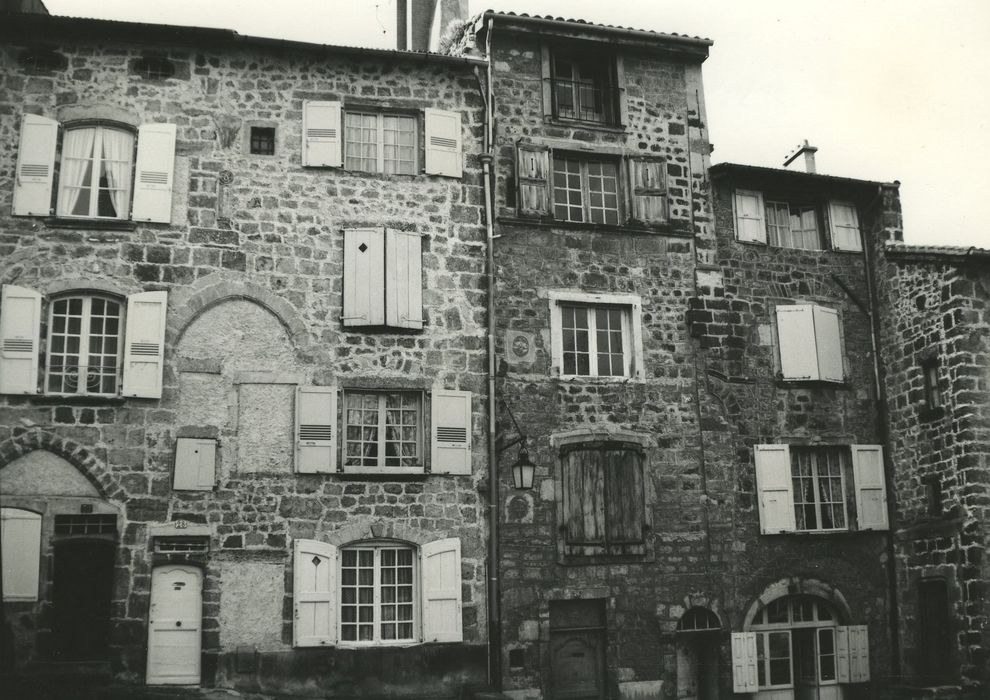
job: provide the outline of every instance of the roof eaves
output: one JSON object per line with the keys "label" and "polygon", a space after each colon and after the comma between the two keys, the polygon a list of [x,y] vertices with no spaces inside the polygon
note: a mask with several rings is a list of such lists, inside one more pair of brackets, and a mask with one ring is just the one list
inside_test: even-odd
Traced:
{"label": "roof eaves", "polygon": [[912,245],[901,242],[886,242],[885,247],[886,256],[893,260],[921,262],[919,261],[931,261],[943,263],[965,263],[978,261],[982,262],[990,261],[990,249],[973,246],[946,246],[924,245]]}
{"label": "roof eaves", "polygon": [[557,27],[563,29],[582,29],[595,31],[607,34],[623,35],[640,39],[662,40],[708,48],[715,43],[711,39],[674,33],[666,33],[648,30],[589,22],[585,20],[550,16],[530,15],[525,13],[503,12],[488,10],[483,14],[484,18],[502,19],[517,23]]}
{"label": "roof eaves", "polygon": [[886,182],[876,181],[817,173],[813,173],[761,166],[723,162],[711,166],[709,172],[713,178],[717,178],[732,174],[744,174],[759,175],[769,177],[784,177],[811,182],[834,183],[890,187],[899,187],[900,181]]}

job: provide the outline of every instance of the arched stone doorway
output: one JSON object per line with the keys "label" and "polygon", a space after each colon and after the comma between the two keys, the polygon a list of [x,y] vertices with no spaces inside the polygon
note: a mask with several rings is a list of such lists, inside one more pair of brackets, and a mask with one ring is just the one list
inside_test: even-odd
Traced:
{"label": "arched stone doorway", "polygon": [[717,614],[705,607],[695,606],[684,612],[677,624],[676,631],[677,694],[678,700],[717,700],[719,696],[719,664],[722,624]]}

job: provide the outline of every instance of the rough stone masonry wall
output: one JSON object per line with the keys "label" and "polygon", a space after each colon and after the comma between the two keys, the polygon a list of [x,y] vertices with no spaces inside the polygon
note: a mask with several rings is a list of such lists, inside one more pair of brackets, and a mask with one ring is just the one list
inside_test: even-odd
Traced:
{"label": "rough stone masonry wall", "polygon": [[[128,69],[149,45],[53,36],[47,37],[68,60],[65,69],[28,74],[17,61],[27,43],[6,40],[0,52],[0,281],[50,293],[83,287],[126,294],[146,289],[170,292],[164,393],[161,401],[0,397],[0,466],[33,449],[49,449],[74,463],[122,513],[113,606],[112,670],[120,679],[143,679],[152,558],[147,526],[180,519],[210,525],[213,552],[204,566],[204,681],[256,687],[292,672],[299,678],[318,677],[359,694],[358,678],[380,688],[417,682],[437,695],[456,693],[456,683],[483,673],[485,527],[476,482],[483,476],[485,363],[484,255],[478,156],[482,119],[477,84],[469,67],[301,50],[168,44],[149,47],[179,68],[171,79],[145,80]],[[375,652],[291,650],[291,539],[372,536],[372,523],[383,525],[376,533],[417,542],[451,536],[462,539],[465,646],[459,651],[444,647]],[[21,111],[53,116],[125,113],[137,123],[160,121],[179,125],[171,225],[138,224],[132,231],[88,230],[9,215]],[[361,380],[376,386],[461,389],[474,392],[474,476],[430,476],[420,480],[353,480],[291,473],[292,385]],[[346,106],[456,110],[463,116],[464,178],[377,175],[300,167],[302,102],[309,99],[342,99]],[[426,328],[420,333],[369,333],[341,327],[342,228],[384,226],[422,232]],[[218,486],[210,493],[171,491],[174,440],[178,434],[219,437]],[[251,642],[264,659],[255,674],[234,676],[232,654],[259,621],[239,618],[237,597],[251,591],[268,631]],[[248,156],[244,134],[251,123],[276,126],[276,156]],[[37,605],[16,609],[12,624],[36,627],[39,640],[47,633]],[[44,660],[42,641],[17,651],[20,661]]]}
{"label": "rough stone masonry wall", "polygon": [[[948,675],[970,689],[990,687],[990,562],[986,553],[990,550],[990,370],[990,275],[984,258],[967,261],[944,255],[902,255],[894,248],[880,248],[878,274],[883,326],[882,339],[896,492],[897,520],[896,547],[901,633],[906,681],[918,679],[921,648],[918,614],[918,582],[924,578],[940,578],[946,580],[950,609],[951,668]],[[921,362],[935,357],[938,363],[938,386],[945,403],[943,411],[927,411]],[[929,512],[926,481],[936,477],[941,485],[941,514]]]}

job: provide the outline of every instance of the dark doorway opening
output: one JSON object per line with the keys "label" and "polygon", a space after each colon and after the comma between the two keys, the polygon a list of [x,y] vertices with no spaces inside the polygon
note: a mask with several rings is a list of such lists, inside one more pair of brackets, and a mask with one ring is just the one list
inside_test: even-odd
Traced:
{"label": "dark doorway opening", "polygon": [[52,614],[53,651],[55,659],[61,661],[101,660],[105,658],[109,642],[111,601],[116,544],[110,540],[73,538],[56,541],[54,547],[53,609]]}
{"label": "dark doorway opening", "polygon": [[600,599],[583,600],[550,601],[550,634],[552,698],[556,700],[599,700],[605,697],[605,601]]}

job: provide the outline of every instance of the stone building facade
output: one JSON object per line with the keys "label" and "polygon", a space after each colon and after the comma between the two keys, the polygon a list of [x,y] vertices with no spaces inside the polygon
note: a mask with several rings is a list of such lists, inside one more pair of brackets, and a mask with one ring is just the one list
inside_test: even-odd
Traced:
{"label": "stone building facade", "polygon": [[62,18],[8,16],[0,29],[0,275],[4,300],[0,318],[0,489],[4,518],[4,654],[21,675],[36,678],[66,667],[126,682],[200,684],[276,692],[316,688],[355,696],[401,692],[443,697],[485,677],[486,525],[478,483],[484,474],[487,438],[483,197],[478,158],[483,115],[473,59],[389,51],[333,48],[243,37],[227,31]]}

